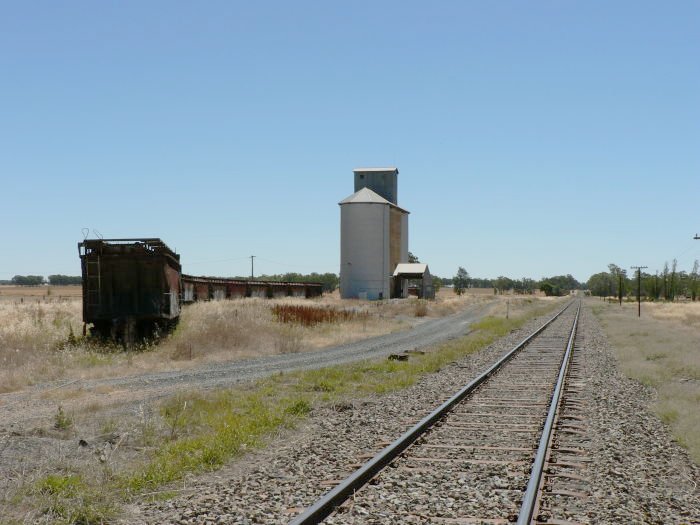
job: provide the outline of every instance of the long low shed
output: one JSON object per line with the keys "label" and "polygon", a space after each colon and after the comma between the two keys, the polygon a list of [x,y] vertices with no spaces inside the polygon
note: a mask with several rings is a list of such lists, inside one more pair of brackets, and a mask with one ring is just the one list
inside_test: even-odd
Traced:
{"label": "long low shed", "polygon": [[182,298],[185,303],[200,301],[230,299],[250,297],[268,298],[287,297],[303,297],[307,298],[321,296],[323,291],[323,283],[308,283],[265,281],[254,281],[231,279],[216,278],[200,276],[200,277],[182,274]]}

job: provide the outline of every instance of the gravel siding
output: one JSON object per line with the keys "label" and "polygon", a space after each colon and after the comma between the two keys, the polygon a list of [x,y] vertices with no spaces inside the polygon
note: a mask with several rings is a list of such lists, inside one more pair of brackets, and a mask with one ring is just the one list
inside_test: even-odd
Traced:
{"label": "gravel siding", "polygon": [[[266,450],[252,452],[224,469],[212,474],[188,480],[176,489],[183,492],[174,499],[160,503],[134,505],[124,517],[123,523],[270,523],[285,523],[390,441],[399,435],[520,340],[525,334],[541,324],[541,318],[480,352],[425,378],[413,387],[394,394],[318,409],[294,431],[287,431],[272,441]],[[672,441],[665,426],[647,411],[653,396],[650,390],[622,377],[617,371],[609,345],[594,317],[585,309],[578,339],[580,356],[577,360],[583,379],[578,393],[587,430],[585,441],[590,462],[582,473],[589,499],[572,507],[571,518],[590,523],[700,523],[699,472],[684,450]],[[392,523],[391,518],[354,517],[355,523]],[[353,522],[347,513],[330,518],[335,523]],[[565,519],[566,504],[562,502],[553,518]]]}
{"label": "gravel siding", "polygon": [[584,320],[584,361],[589,379],[584,390],[590,402],[591,411],[588,415],[590,427],[592,464],[589,472],[591,497],[587,506],[590,523],[700,523],[700,468],[693,463],[686,451],[673,441],[668,429],[648,408],[655,399],[654,390],[626,378],[619,372],[608,341],[593,314],[586,308]]}

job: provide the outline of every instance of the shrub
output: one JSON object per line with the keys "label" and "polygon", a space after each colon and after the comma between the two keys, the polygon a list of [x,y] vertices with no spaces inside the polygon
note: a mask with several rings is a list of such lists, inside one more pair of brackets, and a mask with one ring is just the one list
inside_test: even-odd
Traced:
{"label": "shrub", "polygon": [[73,418],[69,415],[63,410],[62,406],[59,406],[57,413],[54,417],[54,427],[59,430],[66,430],[73,425]]}
{"label": "shrub", "polygon": [[414,313],[415,317],[424,317],[427,315],[428,311],[428,306],[426,301],[424,300],[420,300],[418,301],[417,301],[414,307]]}

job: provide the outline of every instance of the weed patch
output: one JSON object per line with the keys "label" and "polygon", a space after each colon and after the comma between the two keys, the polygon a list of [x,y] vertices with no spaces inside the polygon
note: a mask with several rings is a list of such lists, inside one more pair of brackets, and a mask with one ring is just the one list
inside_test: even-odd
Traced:
{"label": "weed patch", "polygon": [[84,485],[80,476],[76,475],[59,475],[51,474],[40,480],[36,484],[36,490],[41,494],[54,496],[58,495],[70,497],[75,496],[78,489],[83,487]]}
{"label": "weed patch", "polygon": [[63,410],[62,406],[59,406],[56,414],[54,417],[54,427],[58,430],[66,430],[73,426],[73,418]]}
{"label": "weed patch", "polygon": [[299,324],[303,326],[312,326],[323,323],[335,323],[357,319],[367,318],[370,315],[366,312],[359,312],[352,310],[329,307],[311,306],[291,304],[279,304],[272,307],[272,311],[277,321],[283,323],[288,323]]}
{"label": "weed patch", "polygon": [[[181,437],[171,432],[167,437],[169,442],[162,443],[152,459],[135,473],[121,478],[120,485],[131,495],[146,490],[152,490],[164,484],[181,478],[185,473],[206,471],[219,467],[226,461],[248,447],[258,445],[266,434],[282,426],[291,426],[295,417],[310,412],[311,401],[298,394],[290,396],[279,396],[269,388],[263,387],[250,392],[243,392],[235,390],[218,392],[207,396],[191,395],[186,403],[192,408],[180,411],[179,407],[182,397],[165,405],[163,411],[170,420],[177,416]],[[171,442],[170,436],[178,438]]]}
{"label": "weed patch", "polygon": [[76,474],[60,475],[51,474],[37,481],[34,486],[34,491],[41,502],[41,512],[44,519],[52,523],[61,524],[100,525],[105,523],[106,518],[114,514],[114,506],[105,500],[104,496],[88,485],[81,475]]}

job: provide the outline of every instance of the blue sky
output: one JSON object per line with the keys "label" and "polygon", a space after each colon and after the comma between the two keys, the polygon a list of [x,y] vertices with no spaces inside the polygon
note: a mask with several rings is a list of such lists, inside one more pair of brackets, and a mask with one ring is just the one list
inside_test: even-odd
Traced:
{"label": "blue sky", "polygon": [[409,246],[437,275],[450,276],[462,265],[474,276],[539,277],[570,272],[581,281],[613,262],[623,267],[642,264],[658,270],[675,256],[687,271],[700,255],[700,206],[700,2],[351,2],[44,2],[0,2],[0,218],[3,233],[0,251],[0,280],[27,273],[80,274],[76,245],[85,226],[107,237],[158,236],[179,252],[187,273],[217,275],[248,274],[250,254],[256,254],[256,273],[339,271],[339,201],[353,192],[353,167],[395,165],[400,169],[398,203],[411,212]]}

